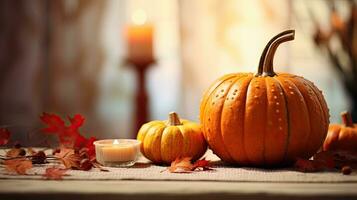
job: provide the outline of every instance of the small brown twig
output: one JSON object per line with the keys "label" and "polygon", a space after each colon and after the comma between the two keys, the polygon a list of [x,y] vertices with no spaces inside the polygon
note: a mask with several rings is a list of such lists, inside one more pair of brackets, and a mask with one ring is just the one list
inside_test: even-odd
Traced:
{"label": "small brown twig", "polygon": [[[20,156],[14,157],[0,156],[0,159],[3,160],[11,160],[20,159],[22,158],[29,159],[37,157],[38,156],[30,155],[28,156]],[[46,161],[47,159],[54,160],[58,160],[60,159],[54,156],[46,156]]]}

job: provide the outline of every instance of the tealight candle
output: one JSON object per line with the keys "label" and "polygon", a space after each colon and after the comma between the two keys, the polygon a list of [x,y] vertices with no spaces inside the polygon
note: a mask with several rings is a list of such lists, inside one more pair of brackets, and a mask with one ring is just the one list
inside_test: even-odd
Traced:
{"label": "tealight candle", "polygon": [[140,152],[140,146],[141,142],[137,140],[131,139],[110,139],[106,140],[100,140],[94,142],[96,153],[96,158],[98,162],[104,166],[113,167],[128,167],[134,165],[139,156]]}

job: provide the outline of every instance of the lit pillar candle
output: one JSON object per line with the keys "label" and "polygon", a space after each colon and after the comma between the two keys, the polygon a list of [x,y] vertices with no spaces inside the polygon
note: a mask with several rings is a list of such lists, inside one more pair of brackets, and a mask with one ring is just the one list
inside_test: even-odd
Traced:
{"label": "lit pillar candle", "polygon": [[132,19],[133,24],[127,26],[126,35],[127,39],[128,51],[128,56],[129,60],[139,61],[146,60],[152,60],[153,58],[153,26],[150,24],[146,23],[147,18],[145,12],[141,10],[138,10],[133,14]]}

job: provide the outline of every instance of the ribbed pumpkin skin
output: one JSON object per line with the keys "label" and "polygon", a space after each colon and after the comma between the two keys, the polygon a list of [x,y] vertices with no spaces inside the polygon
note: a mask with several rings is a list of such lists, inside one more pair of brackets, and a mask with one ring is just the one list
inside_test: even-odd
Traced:
{"label": "ribbed pumpkin skin", "polygon": [[245,166],[261,166],[265,167],[286,165],[292,162],[297,158],[309,158],[320,148],[326,136],[329,122],[328,108],[321,92],[309,81],[301,77],[289,74],[277,74],[273,76],[256,76],[252,73],[239,73],[226,75],[214,82],[204,95],[200,106],[200,118],[203,128],[204,137],[213,151],[224,161]]}
{"label": "ribbed pumpkin skin", "polygon": [[344,150],[353,151],[357,152],[357,127],[356,123],[353,127],[344,127],[343,125],[337,124],[331,124],[325,141],[323,146],[323,150],[327,151],[330,150]]}
{"label": "ribbed pumpkin skin", "polygon": [[328,131],[328,133],[323,145],[323,150],[326,151],[343,150],[348,151],[357,152],[357,124],[353,123],[351,115],[347,112],[342,112],[344,113],[341,113],[343,123],[341,124],[330,124]]}
{"label": "ribbed pumpkin skin", "polygon": [[154,121],[144,124],[140,129],[138,133],[137,139],[142,142],[141,151],[145,157],[157,164],[169,164],[177,158],[180,157],[190,157],[194,160],[198,159],[205,153],[207,148],[207,144],[203,136],[200,125],[186,120],[181,120],[182,125],[167,125],[167,121]]}

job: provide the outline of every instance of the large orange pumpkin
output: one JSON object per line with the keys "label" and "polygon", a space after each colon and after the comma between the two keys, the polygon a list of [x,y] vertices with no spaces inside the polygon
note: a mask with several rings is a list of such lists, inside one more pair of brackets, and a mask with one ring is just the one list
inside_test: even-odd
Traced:
{"label": "large orange pumpkin", "polygon": [[328,133],[323,146],[323,150],[327,151],[330,150],[344,150],[353,151],[357,152],[357,125],[353,123],[350,113],[346,112],[342,112],[341,115],[343,123],[344,124],[331,124],[329,127]]}
{"label": "large orange pumpkin", "polygon": [[261,56],[257,73],[237,73],[225,75],[213,83],[205,93],[201,102],[200,115],[204,136],[210,147],[221,159],[227,162],[248,166],[279,166],[289,164],[297,158],[310,158],[321,146],[327,133],[329,118],[328,108],[321,91],[311,82],[299,76],[285,73],[274,73],[273,68],[273,58],[278,46],[282,43],[294,39],[295,30],[288,30],[277,35],[269,41]]}

